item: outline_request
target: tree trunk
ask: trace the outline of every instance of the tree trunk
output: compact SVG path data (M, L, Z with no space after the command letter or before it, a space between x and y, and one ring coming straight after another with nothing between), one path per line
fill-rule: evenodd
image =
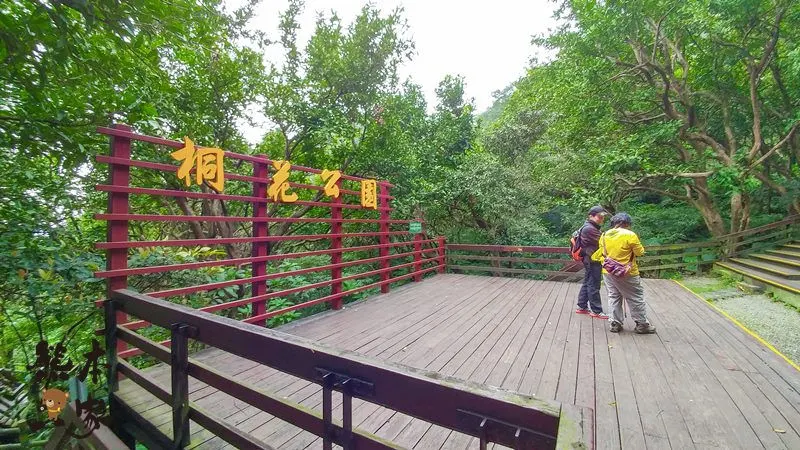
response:
M738 192L731 195L731 218L730 233L735 233L748 229L750 218L750 198L746 195Z
M749 225L751 209L750 208L750 199L748 195L737 192L731 196L731 218L730 233L735 233L746 230ZM726 256L733 256L737 247L735 245L743 239L740 235L726 240L723 244L723 254Z
M204 206L208 208L210 216L226 216L228 215L222 200L211 199L213 200L207 200ZM235 233L235 222L215 222L216 234L220 235L223 238L233 238ZM234 259L243 257L244 253L242 249L235 244L224 244L224 247L229 257Z
M701 193L696 198L691 200L692 204L699 210L709 231L714 238L726 234L725 225L721 215L712 198L705 194Z
M187 221L190 228L196 239L202 239L206 237L203 231L202 227L201 222L195 221ZM196 216L192 210L188 204L187 199L182 197L176 197L175 199L179 207L185 216Z

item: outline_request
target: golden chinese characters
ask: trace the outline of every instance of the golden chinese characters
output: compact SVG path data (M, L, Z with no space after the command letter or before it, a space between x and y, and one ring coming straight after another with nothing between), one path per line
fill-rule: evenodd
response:
M177 172L178 178L184 180L187 186L191 186L191 170L196 167L196 184L201 185L205 182L218 192L224 191L224 180L225 182L223 159L224 152L218 148L201 148L197 150L193 141L187 137L184 137L184 147L175 152L171 153L172 158L181 162Z
M276 202L280 201L281 202L291 203L296 201L298 197L296 193L286 193L290 186L288 180L290 174L291 164L287 161L273 161L273 166L277 172L273 175L271 183L267 191L267 196Z
M361 203L362 207L366 208L377 209L377 184L375 180L361 180Z
M329 171L331 170L324 169L320 175L323 181L327 181L324 187L324 194L329 197L339 198L340 193L340 189L337 183L341 177L341 171L337 170Z

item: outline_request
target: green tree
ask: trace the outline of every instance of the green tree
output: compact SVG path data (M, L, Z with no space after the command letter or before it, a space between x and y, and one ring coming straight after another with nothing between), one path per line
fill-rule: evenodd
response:
M797 181L798 124L800 113L796 82L799 7L793 2L723 2L712 0L688 3L662 1L625 3L565 2L562 9L563 26L554 35L534 41L558 51L556 60L532 70L513 97L520 97L526 108L510 110L500 119L512 124L524 110L529 118L541 114L546 130L536 147L541 151L571 153L573 173L581 173L585 178L581 184L611 203L638 192L654 193L689 204L701 214L711 235L742 230L749 225L753 203L770 197L760 193L773 191L788 211L799 212ZM512 134L513 126L497 128L487 141L506 134L525 137L524 133ZM512 137L490 145L499 148ZM530 132L531 126L521 126L521 130Z
M245 35L245 25L253 10L251 2L233 13L223 13L220 1L177 1L166 3L149 0L122 2L100 0L84 2L7 2L0 6L0 99L0 291L0 365L24 374L36 342L43 337L52 343L71 338L70 355L81 357L102 319L93 302L104 296L104 283L92 275L104 265L102 256L92 244L104 240L105 225L90 218L105 207L105 195L94 191L94 185L106 183L107 168L94 162L94 155L108 153L108 139L96 133L95 127L123 121L146 133L177 137L189 134L207 143L220 143L240 150L245 145L235 124L244 118L244 109L260 73L259 35ZM134 158L167 161L169 153L154 146L133 146ZM131 212L157 212L171 209L172 205L134 197ZM182 230L134 227L132 239L142 239ZM134 183L166 182L157 172L134 170ZM255 50L238 44L240 37L254 38ZM182 258L175 251L165 263Z

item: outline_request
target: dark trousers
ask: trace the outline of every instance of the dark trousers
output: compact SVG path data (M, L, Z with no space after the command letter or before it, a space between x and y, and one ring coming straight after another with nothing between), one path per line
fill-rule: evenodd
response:
M602 268L599 262L592 261L588 258L584 258L583 263L585 271L585 275L578 299L578 307L582 309L587 309L587 304L591 306L591 310L597 313L602 312L602 306L600 294L600 286L602 274Z

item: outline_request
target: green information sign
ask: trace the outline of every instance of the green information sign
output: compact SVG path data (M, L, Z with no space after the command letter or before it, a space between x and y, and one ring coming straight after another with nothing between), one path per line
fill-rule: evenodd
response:
M409 225L409 233L413 234L417 234L422 232L422 224L419 222L410 222Z

